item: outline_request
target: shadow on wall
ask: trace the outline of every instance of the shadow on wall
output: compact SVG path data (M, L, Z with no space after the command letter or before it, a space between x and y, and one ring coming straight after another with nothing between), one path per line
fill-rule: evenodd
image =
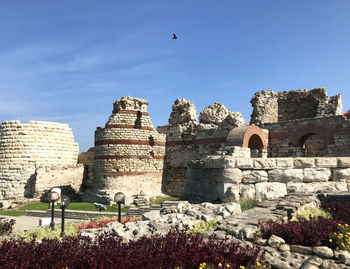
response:
M67 195L73 203L74 202L81 202L83 201L82 196L71 187L71 185L66 185L62 186L54 186L60 188L62 191L62 195ZM40 201L43 202L49 202L48 199L48 195L50 192L50 190L46 190L43 194L40 195Z

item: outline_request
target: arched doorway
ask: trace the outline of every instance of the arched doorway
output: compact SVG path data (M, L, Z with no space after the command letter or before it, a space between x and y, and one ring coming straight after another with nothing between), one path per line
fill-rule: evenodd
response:
M252 159L253 158L257 158L262 157L263 150L264 144L263 146L263 142L260 136L256 134L253 134L249 139L248 146L250 149Z
M306 157L323 157L326 155L327 145L324 139L319 135L315 133L309 133L303 136L300 138L298 145L302 149L303 153L302 155Z

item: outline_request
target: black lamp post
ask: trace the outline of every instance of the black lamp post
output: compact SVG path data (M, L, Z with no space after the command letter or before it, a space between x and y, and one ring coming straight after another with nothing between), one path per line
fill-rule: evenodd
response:
M65 236L64 227L65 210L68 206L70 202L70 200L68 196L64 195L61 198L61 205L60 207L62 211L61 229L61 232L60 236L63 237Z
M121 204L124 204L125 206L125 197L124 193L120 192L117 192L114 197L114 201L118 204L118 220L120 224L121 222Z
M56 201L60 198L61 194L61 189L59 188L52 188L50 192L48 197L49 199L49 203L51 203L51 221L50 226L51 230L54 230L55 225L54 220L54 205Z

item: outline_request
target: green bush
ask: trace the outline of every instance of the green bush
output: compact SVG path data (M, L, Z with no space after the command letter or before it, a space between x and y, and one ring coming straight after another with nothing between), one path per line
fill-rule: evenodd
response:
M241 210L243 211L251 209L257 206L258 205L258 201L250 198L246 198L248 199L243 199L239 201L240 207L241 205Z
M190 233L194 235L195 235L198 233L211 230L215 230L217 227L218 226L216 218L212 220L207 222L202 220L194 224L192 228L190 229Z
M332 219L332 218L331 214L327 211L321 208L317 208L319 207L315 208L307 209L298 213L297 214L297 218L300 218L306 220L315 219L319 217L321 217L327 219Z

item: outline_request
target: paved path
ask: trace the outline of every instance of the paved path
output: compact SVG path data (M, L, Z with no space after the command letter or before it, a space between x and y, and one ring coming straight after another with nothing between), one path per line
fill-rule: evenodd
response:
M39 221L40 217L24 216L15 217L5 216L0 216L1 217L3 217L7 219L15 219L16 221L15 226L14 224L13 234L27 230L35 229L40 228L39 225ZM65 222L83 222L83 220L71 219L65 219ZM55 218L55 225L57 225L61 223L61 219L59 218Z

